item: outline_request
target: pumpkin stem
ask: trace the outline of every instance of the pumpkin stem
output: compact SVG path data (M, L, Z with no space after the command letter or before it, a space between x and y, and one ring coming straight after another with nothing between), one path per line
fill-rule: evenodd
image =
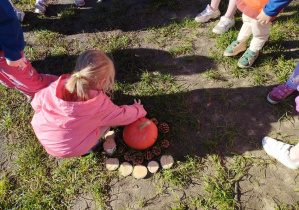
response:
M139 131L140 130L141 130L145 127L149 125L151 122L149 121L147 121L142 123L138 126Z

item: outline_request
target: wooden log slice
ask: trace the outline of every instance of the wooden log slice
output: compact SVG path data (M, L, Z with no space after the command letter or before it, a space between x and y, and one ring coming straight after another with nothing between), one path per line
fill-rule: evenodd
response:
M133 169L132 165L128 162L124 162L120 165L119 169L119 173L123 176L125 177L130 175L133 171Z

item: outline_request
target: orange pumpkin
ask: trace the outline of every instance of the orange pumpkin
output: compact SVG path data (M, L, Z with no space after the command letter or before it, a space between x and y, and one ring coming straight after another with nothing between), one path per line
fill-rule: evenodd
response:
M134 149L143 150L148 148L154 144L157 138L158 134L158 130L156 125L150 120L146 118L140 118L134 122L130 124L125 126L123 133L123 138L126 144L132 148Z

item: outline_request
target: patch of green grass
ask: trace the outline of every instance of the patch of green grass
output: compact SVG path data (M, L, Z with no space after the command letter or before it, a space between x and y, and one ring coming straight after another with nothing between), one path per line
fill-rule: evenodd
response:
M204 77L210 79L218 80L221 79L221 75L217 70L211 69L209 70L204 73Z
M166 170L164 170L159 174L157 174L164 182L179 186L186 187L190 184L193 177L196 177L201 176L199 173L202 169L204 161L202 158L196 157L186 157L186 161L184 162L177 161L176 164L177 164L174 168Z
M168 52L169 52L171 56L175 57L179 55L188 54L192 53L193 49L192 43L188 42L190 43L188 43L184 45L180 45L177 47L173 49L168 50Z
M141 208L146 206L147 202L144 198L140 197L137 198L138 202L138 206L141 207Z
M60 10L58 14L58 18L59 17L63 19L69 23L70 23L72 19L77 17L79 16L79 12L77 8L78 7L70 6L72 7L68 7Z
M161 8L170 8L174 10L181 10L183 6L183 1L179 0L152 0L151 2L150 0L150 5L154 11L155 10Z
M248 174L247 172L251 165L250 159L245 157L239 156L234 156L234 165L227 167L222 166L221 162L222 162L220 157L214 154L213 158L217 166L215 175L211 176L204 175L204 181L206 185L205 189L208 194L204 200L198 198L194 201L197 205L201 205L207 208L228 209L233 209L238 208L240 204L235 199L235 184Z

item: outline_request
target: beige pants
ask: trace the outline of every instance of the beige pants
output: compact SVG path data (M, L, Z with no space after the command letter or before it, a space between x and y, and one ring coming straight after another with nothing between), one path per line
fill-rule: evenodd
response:
M257 52L262 49L269 36L271 23L266 24L262 24L260 23L255 19L249 17L243 13L242 15L243 23L242 27L238 35L237 41L244 42L251 36L252 33L253 37L251 41L249 49L254 52Z

